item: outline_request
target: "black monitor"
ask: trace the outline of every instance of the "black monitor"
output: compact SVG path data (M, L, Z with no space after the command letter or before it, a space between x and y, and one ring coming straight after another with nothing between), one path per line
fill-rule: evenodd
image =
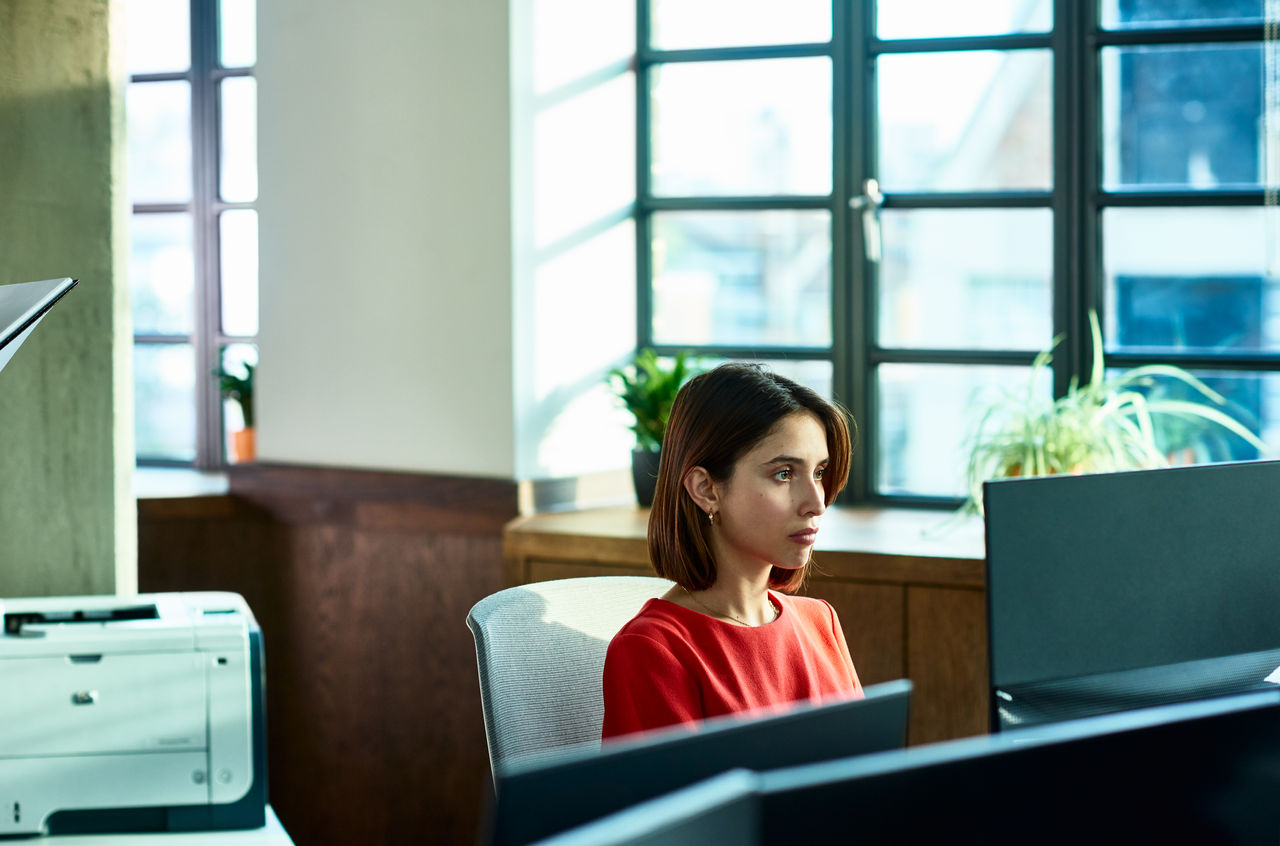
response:
M610 742L601 750L581 753L569 760L513 767L498 778L490 836L496 846L511 846L541 839L736 768L768 770L904 747L912 683L900 680L866 687L866 698L819 705L799 704L783 712L751 717L731 716L706 720L695 729L677 727Z
M738 846L759 846L761 833L758 787L760 779L758 775L746 770L732 770L720 775L647 801L538 842L536 846L715 846L720 843Z
M1114 473L991 481L984 485L991 711L993 730L1262 688L1265 676L1280 664L1280 521L1276 515L1276 492L1280 490L1280 461L1258 461Z
M1280 691L1273 690L1081 719L764 774L760 779L758 812L761 830L756 842L764 844L858 842L877 843L1236 843L1280 843Z

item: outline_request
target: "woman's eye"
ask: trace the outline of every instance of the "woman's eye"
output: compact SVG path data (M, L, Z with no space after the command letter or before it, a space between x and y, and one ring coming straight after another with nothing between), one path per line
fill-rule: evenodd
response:
M815 471L814 478L817 480L821 480L823 477L826 468L819 468Z
M775 478L779 481L789 481L791 473L790 469L784 469L775 473Z

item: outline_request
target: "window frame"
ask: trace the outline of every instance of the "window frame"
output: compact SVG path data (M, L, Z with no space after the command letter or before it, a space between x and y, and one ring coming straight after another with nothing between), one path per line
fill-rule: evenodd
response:
M860 213L852 209L867 179L876 176L876 61L880 56L910 53L1032 49L1049 50L1052 63L1052 185L1048 191L885 193L879 208L896 210L1048 208L1052 214L1052 335L1063 336L1052 361L1055 396L1064 394L1074 373L1090 373L1092 358L1088 314L1103 311L1102 213L1106 208L1264 206L1266 189L1104 190L1101 178L1101 58L1104 47L1264 41L1264 23L1102 29L1098 1L1077 3L1055 0L1050 32L885 40L875 37L875 4L832 3L831 43L665 51L649 48L650 1L637 0L636 129L637 345L669 356L683 350L706 356L831 361L834 398L849 410L859 425L853 467L843 501L884 505L957 506L962 498L878 493L876 474L876 369L886 364L1030 366L1038 351L1006 349L932 349L882 346L878 340L877 268L867 260ZM832 60L833 182L829 197L653 197L650 188L650 80L653 67L669 62L825 55ZM669 210L738 209L821 208L831 212L832 344L828 349L654 344L652 332L652 214ZM1112 352L1103 339L1108 367L1125 368L1162 361L1190 369L1280 372L1280 352L1212 354L1204 351Z
M131 203L131 220L139 215L172 213L189 214L193 225L194 317L191 333L133 333L133 345L191 345L194 354L195 454L192 460L137 454L137 466L190 467L201 470L219 469L227 464L223 402L215 372L220 366L221 351L230 344L257 345L257 336L226 335L221 322L221 213L233 210L257 210L257 200L229 202L220 197L221 151L221 83L228 78L253 77L255 66L222 67L220 63L220 0L189 0L190 67L183 71L130 74L127 85L182 81L188 84L191 98L192 192L189 203Z

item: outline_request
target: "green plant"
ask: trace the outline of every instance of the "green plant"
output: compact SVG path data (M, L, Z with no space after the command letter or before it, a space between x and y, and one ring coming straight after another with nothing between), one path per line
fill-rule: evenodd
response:
M625 407L633 415L637 449L653 451L660 449L673 402L681 386L693 373L686 353L678 353L667 369L653 350L645 348L637 352L630 366L623 368L614 368L609 371L609 381Z
M1048 377L1052 354L1061 337L1034 359L1031 378L1023 392L1005 392L984 410L972 437L966 474L969 496L963 511L980 512L983 481L993 478L1071 473L1103 472L1168 466L1169 436L1177 437L1184 446L1208 431L1223 430L1243 439L1266 455L1267 446L1239 421L1216 406L1226 406L1226 399L1188 372L1171 364L1139 366L1111 379L1106 379L1101 336L1096 314L1090 313L1094 365L1088 382L1081 386L1074 376L1065 395L1053 400L1036 389L1041 380ZM1168 396L1169 385L1181 385L1184 392L1198 394L1208 402Z
M223 398L237 401L241 409L245 428L250 428L254 426L253 405L253 397L255 366L248 362L243 362L241 366L243 373L231 372L228 368L224 352L218 369L213 374L218 378L220 391Z

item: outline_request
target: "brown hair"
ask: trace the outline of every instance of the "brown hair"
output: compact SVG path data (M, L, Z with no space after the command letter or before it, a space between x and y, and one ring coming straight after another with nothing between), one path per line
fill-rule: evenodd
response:
M708 541L709 521L684 488L683 478L694 467L703 467L716 482L730 479L738 459L768 435L780 420L790 414L807 410L816 416L826 432L829 461L822 478L827 506L832 503L847 481L851 457L851 438L845 412L810 389L755 364L733 362L696 376L682 387L674 401L664 439L647 537L650 559L658 575L672 580L690 590L703 590L715 583L717 572ZM770 575L770 587L793 592L802 586L809 567L793 570L774 567Z

